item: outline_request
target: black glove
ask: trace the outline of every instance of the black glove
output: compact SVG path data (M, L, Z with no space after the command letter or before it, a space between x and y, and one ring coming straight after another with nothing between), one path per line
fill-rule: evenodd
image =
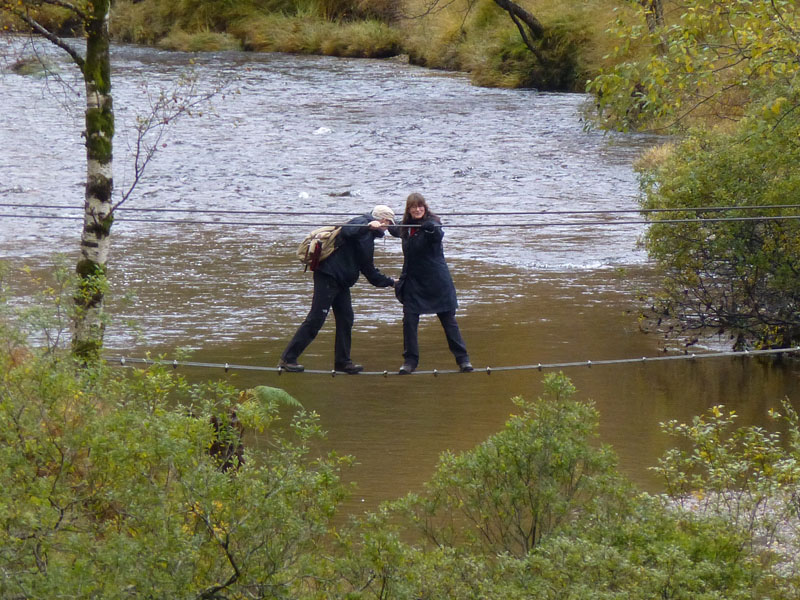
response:
M432 221L426 221L421 225L421 229L426 232L429 233L433 233L435 230L436 226L434 222Z

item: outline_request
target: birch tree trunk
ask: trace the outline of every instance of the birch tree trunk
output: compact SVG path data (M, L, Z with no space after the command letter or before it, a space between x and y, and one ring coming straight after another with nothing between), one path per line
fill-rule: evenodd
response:
M79 287L75 298L76 312L72 343L74 353L81 359L89 360L98 356L102 347L104 330L103 310L105 294L107 287L106 268L111 239L113 178L112 173L114 117L111 89L111 69L108 24L110 0L96 0L89 4L85 24L87 45L85 61L82 68L86 91L85 129L87 168L84 209L84 221L80 247L81 255L76 268L79 279Z
M115 123L111 90L111 62L108 23L112 0L0 0L0 14L10 15L28 26L30 31L41 36L67 53L81 72L85 87L86 99L85 117L86 177L84 200L84 217L80 246L81 254L76 266L79 283L74 298L75 315L73 320L72 351L84 363L99 357L103 344L105 326L104 304L107 287L107 263L111 240L110 236L115 210L129 198L157 150L167 125L182 116L191 116L193 109L203 105L226 86L224 82L209 91L197 92L193 73L183 78L171 93L163 92L150 102L152 113L138 120L133 183L113 202L112 194L114 190L112 172ZM68 12L82 23L86 47L84 55L66 39L41 24L35 17L43 5L51 5Z
M653 34L660 31L658 49L661 55L666 55L668 51L668 45L664 33L665 22L664 15L663 0L640 0L641 5L645 8L645 17L649 32Z
M0 0L0 11L10 14L26 24L29 28L66 52L81 71L86 91L85 128L84 132L87 164L84 209L84 220L80 246L81 256L76 267L79 283L75 296L75 313L72 341L73 353L85 362L98 357L102 348L104 331L103 308L107 286L106 265L110 244L110 233L112 222L112 197L113 185L112 170L114 118L111 90L111 67L108 23L111 0L80 0L69 3L59 0ZM66 40L37 21L38 10L42 4L56 6L71 13L83 24L86 42L85 56Z

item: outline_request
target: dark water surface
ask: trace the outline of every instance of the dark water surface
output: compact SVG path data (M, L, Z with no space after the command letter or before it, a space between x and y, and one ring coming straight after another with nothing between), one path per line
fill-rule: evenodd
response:
M635 245L643 226L620 223L637 215L616 213L587 217L604 224L576 225L578 215L460 215L454 213L611 210L635 209L636 183L631 163L653 138L585 132L580 115L586 96L474 88L462 76L428 71L398 62L234 53L192 55L129 47L114 47L114 87L117 116L115 180L120 191L131 182L131 123L148 109L148 95L173 86L193 58L201 87L230 79L228 91L214 100L214 108L170 126L167 139L126 208L287 211L312 215L250 215L194 213L119 213L110 260L112 292L109 310L116 317L107 334L108 351L136 358L190 348L192 361L273 366L308 308L312 278L294 261L294 247L310 225L328 222L316 212L364 213L375 203L387 203L400 212L408 192L421 191L446 221L446 253L459 293L459 320L476 368L657 356L659 341L638 331L634 295L654 283L645 256ZM324 447L355 455L358 463L350 475L359 485L355 503L369 506L418 488L430 476L440 451L468 449L498 430L514 408L511 397L539 395L543 373L535 369L452 375L399 377L302 375L186 369L189 378L226 377L242 388L260 384L284 387L307 407L318 412L328 436ZM659 433L659 421L688 418L718 403L736 408L742 424L764 423L767 408L787 396L798 403L797 373L793 367L755 359L716 358L702 360L567 368L581 398L593 398L599 410L601 440L615 447L623 471L649 490L659 486L647 469L672 441ZM53 80L0 74L0 203L71 206L75 209L37 209L37 215L80 215L84 173L80 87L60 54L52 54L72 92ZM370 371L395 370L401 365L400 308L390 290L373 289L362 279L353 289L356 318L352 356ZM2 207L0 221L0 258L43 268L57 251L76 257L80 222L65 220L27 221L30 209ZM427 316L421 323L422 369L450 369L454 366L436 317ZM301 359L309 369L331 369L333 326L329 323ZM376 264L390 275L398 276L402 259L398 240L388 239L376 244ZM0 53L9 61L20 40L0 37ZM159 218L170 222L135 222L131 219Z

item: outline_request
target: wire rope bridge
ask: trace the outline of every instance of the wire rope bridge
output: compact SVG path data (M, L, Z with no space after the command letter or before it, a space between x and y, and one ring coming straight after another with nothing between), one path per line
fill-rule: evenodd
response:
M456 217L477 217L474 223L447 223L447 228L513 227L517 228L565 226L604 226L763 221L800 221L800 204L779 204L774 205L681 207L657 209L563 210L459 212L437 213L441 216ZM257 210L123 207L118 205L113 208L120 222L154 223L182 225L223 225L277 227L319 227L322 216L331 220L353 215L352 213L317 211L312 212ZM726 357L793 353L800 352L800 347L793 348L694 353L623 359L591 360L509 366L488 366L471 372L490 374L504 371L557 369L682 360L693 360ZM0 213L0 217L51 220L78 220L84 218L77 207L64 205L0 203L0 209L10 209L14 212ZM228 371L261 371L283 373L282 368L250 365L160 360L145 358L114 357L107 359L126 367L135 364L150 365L170 365L174 368L183 367L195 367ZM232 217L251 220L200 220L187 217L177 218L131 217L122 215L127 213L207 215L213 218ZM302 222L293 219L288 222L264 220L268 216L315 217L315 222ZM441 375L462 373L456 369L414 371L416 375ZM365 371L358 374L387 377L400 374L393 371ZM305 374L337 376L338 371L306 369ZM524 222L496 222L497 217L525 217ZM753 215L749 211L774 211L779 214ZM559 220L530 220L531 217L560 217ZM628 214L640 215L644 218L619 217ZM45 215L41 211L53 211ZM733 212L740 216L729 216Z
M590 360L567 362L544 363L510 366L487 366L464 374L459 369L427 370L418 370L410 375L429 375L436 376L454 374L490 375L499 372L533 370L539 371L568 368L606 366L625 364L633 364L656 363L668 361L690 361L726 357L749 357L765 355L791 354L800 352L800 346L789 348L693 353L622 359ZM153 365L170 366L174 369L181 367L189 367L209 369L217 369L226 373L233 371L273 372L280 375L285 371L279 367L237 364L142 358L133 358L121 356L107 356L106 361L125 367L135 365ZM346 374L337 370L306 369L300 373L291 373L291 375L324 375L333 377ZM395 371L363 371L357 374L363 376L378 376L382 377L397 376L408 377Z

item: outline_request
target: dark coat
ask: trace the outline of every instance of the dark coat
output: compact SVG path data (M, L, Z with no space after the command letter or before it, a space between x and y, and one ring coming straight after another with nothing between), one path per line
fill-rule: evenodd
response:
M398 228L389 230L395 235L401 235L404 260L402 275L398 283L401 287L397 298L403 303L405 311L417 314L436 314L456 310L458 304L455 287L444 256L442 241L444 233L438 220L427 218L419 223L419 229L412 228L401 232Z
M337 249L317 267L316 272L321 272L333 278L341 285L345 287L352 287L358 279L361 272L371 284L377 287L391 287L394 283L393 279L381 273L374 265L374 241L376 237L383 237L383 231L369 229L368 225L370 221L375 220L369 215L362 215L352 219L346 224L354 226L347 226L343 228L337 239Z

